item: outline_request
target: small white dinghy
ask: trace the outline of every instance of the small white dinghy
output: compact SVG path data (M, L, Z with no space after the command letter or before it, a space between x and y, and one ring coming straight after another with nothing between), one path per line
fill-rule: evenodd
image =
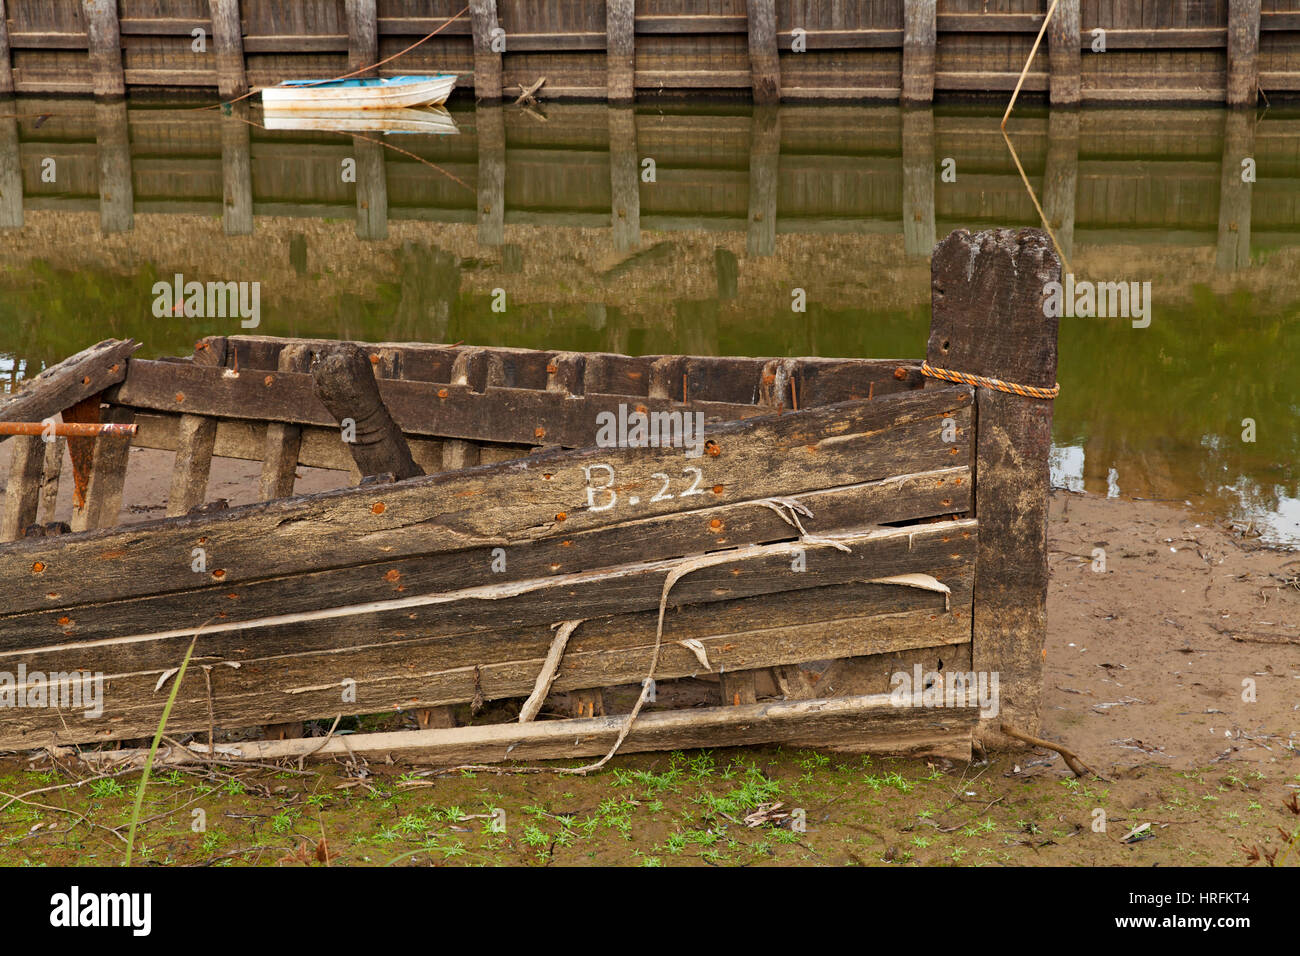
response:
M388 109L422 106L442 106L451 92L457 78L455 74L411 75L377 78L358 78L339 80L290 80L262 90L263 107L278 110L306 110L315 111L331 110Z
M264 126L270 130L300 130L346 132L381 132L385 134L407 133L444 135L457 133L458 129L450 113L443 107L424 108L373 109L367 110L288 110L264 109Z

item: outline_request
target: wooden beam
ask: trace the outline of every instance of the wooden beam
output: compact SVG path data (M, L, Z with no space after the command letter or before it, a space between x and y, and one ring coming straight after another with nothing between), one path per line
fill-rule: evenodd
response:
M902 112L903 206L903 234L905 255L929 258L934 248L936 240L935 209L935 140L933 112L929 109L904 108Z
M264 447L263 464L259 486L259 500L265 501L287 497L293 494L302 441L302 429L298 425L274 422L268 422ZM278 367L281 372L308 372L310 367L310 353L307 348L297 345L289 345L279 354Z
M354 136L352 140L356 169L356 237L363 240L382 240L388 237L388 214L385 147L372 139Z
M348 52L349 60L348 71L352 73L379 61L377 34L376 0L345 0L345 12L348 34ZM370 69L358 74L362 76L378 76L377 70Z
M1048 30L1050 83L1050 102L1052 106L1075 106L1081 101L1080 0L1059 0Z
M93 79L93 92L96 97L117 98L125 96L122 52L117 9L117 0L82 0L83 11L86 19L90 66Z
M1229 107L1254 107L1257 101L1259 78L1258 60L1261 6L1260 0L1228 0L1228 64L1226 102Z
M610 109L608 120L612 211L611 216L613 244L618 252L627 252L640 246L639 168L638 163L636 117L633 109Z
M746 0L748 28L748 46L752 80L752 96L756 104L765 105L778 103L780 99L780 71L776 32L775 0Z
M673 710L645 713L638 717L620 748L621 753L782 743L797 746L829 745L836 749L889 754L931 754L969 760L972 727L978 714L978 708L941 708L922 710L894 707L889 694L868 696L777 702L732 707ZM303 756L325 759L354 756L443 764L524 761L602 756L613 746L627 719L622 716L491 725L448 729L364 734L321 740L242 742L232 748L239 758L259 762ZM108 751L83 754L83 759L125 765L143 761L148 751ZM206 755L178 748L159 752L155 762L162 765L206 762Z
M502 54L492 49L492 32L498 28L496 0L469 0L474 58L474 87L476 100L483 102L500 101L502 94Z
M391 473L398 481L424 474L414 461L404 436L383 402L371 363L364 353L352 343L342 343L318 358L312 369L316 395L342 427L350 419L355 431L355 440L348 443L348 449L363 477Z
M6 0L0 0L0 97L11 95L14 91L11 61L10 43L6 15Z
M95 104L98 171L99 203L101 230L105 235L127 232L133 228L134 202L127 108L125 102L103 102Z
M7 396L0 395L0 421L42 421L126 379L129 356L140 346L133 340L107 339L45 369L36 376L27 380L22 389ZM0 435L0 442L7 436Z
M992 743L1007 743L995 729L998 719L1033 734L1040 718L1048 572L1046 546L1050 443L1053 402L979 387L977 405L975 514L980 525L973 602L972 664L974 671L1000 675L1000 715L982 728ZM927 358L931 366L1033 386L1050 387L1056 383L1058 319L1045 315L1046 283L1061 280L1061 265L1045 232L1036 229L998 230L975 233L956 230L938 244L932 262L933 306Z
M780 120L777 108L772 106L760 106L755 108L752 115L749 166L749 196L747 248L749 256L770 256L774 254L777 222L778 182L780 155Z
M249 108L246 101L230 105L231 115L222 117L221 124L223 190L223 230L226 235L251 235L254 229L250 142Z
M1216 270L1230 272L1249 267L1251 259L1251 224L1253 183L1243 180L1243 161L1249 159L1253 162L1255 155L1255 117L1250 113L1235 110L1225 113L1216 260Z
M55 521L60 477L67 443L66 438L58 437L53 443L45 443L44 452L44 462L42 478L40 513L38 519L42 523L50 523Z
M224 99L240 96L248 91L245 68L240 6L240 0L209 0L212 35L218 79L218 94Z
M933 99L935 80L936 42L936 0L903 0L904 33L902 67L902 86L901 99L903 103L930 103Z
M606 0L606 47L607 99L610 104L628 104L634 99L635 51L634 0Z
M46 444L40 436L18 436L12 446L9 474L3 506L0 516L0 542L15 540L21 536L28 525L35 523L38 515L39 497Z

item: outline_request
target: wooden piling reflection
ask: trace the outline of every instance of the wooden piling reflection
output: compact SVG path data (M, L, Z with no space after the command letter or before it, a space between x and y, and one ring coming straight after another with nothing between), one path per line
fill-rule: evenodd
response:
M134 197L132 179L132 165L128 126L128 113L125 101L97 103L95 108L101 229L104 234L127 232L133 228Z

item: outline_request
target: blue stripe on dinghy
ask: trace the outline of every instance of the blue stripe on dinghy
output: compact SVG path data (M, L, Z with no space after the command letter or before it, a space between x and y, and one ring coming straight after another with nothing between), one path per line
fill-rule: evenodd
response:
M284 80L277 86L284 87L311 87L324 89L333 88L354 88L398 86L454 78L454 74L439 74L435 75L407 75L382 78L359 78L343 80Z

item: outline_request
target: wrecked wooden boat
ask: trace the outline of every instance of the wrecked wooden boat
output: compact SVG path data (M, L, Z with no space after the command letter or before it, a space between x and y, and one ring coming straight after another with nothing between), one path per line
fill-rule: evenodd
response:
M763 744L969 756L973 730L1012 720L1024 731L1036 729L1046 589L1046 500L1051 398L1042 396L1055 380L1056 323L1041 314L1041 287L1060 271L1042 232L953 233L934 253L935 303L926 360L637 356L419 344L370 344L239 335L206 338L184 359L135 359L133 342L106 341L40 374L0 406L0 422L107 423L125 429L66 439L77 491L70 533L38 537L54 510L62 437L15 436L0 542L0 672L17 675L0 716L0 748L21 749L152 736L188 648L194 649L166 727L169 738L198 738L166 759L203 759L211 731L266 725L278 738L224 746L224 758L387 754L444 763L601 757L615 751ZM120 524L130 445L175 452L167 518ZM413 712L420 730L293 740L294 721L395 711ZM213 456L262 462L259 502L221 509L207 500ZM99 675L101 707L25 705L35 676ZM295 496L298 467L337 469L347 488ZM957 689L993 674L994 705Z

